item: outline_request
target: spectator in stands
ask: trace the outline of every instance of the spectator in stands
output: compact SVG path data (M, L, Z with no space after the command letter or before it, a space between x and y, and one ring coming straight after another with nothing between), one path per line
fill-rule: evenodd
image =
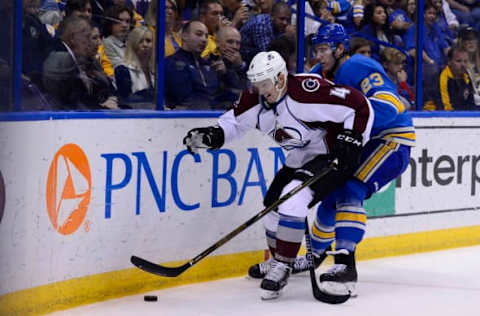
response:
M56 102L55 108L66 110L79 110L111 108L117 108L116 100L113 96L113 92L111 83L94 57L98 51L92 38L90 22L84 18L72 16L63 21L60 27L60 32L59 37L61 41L55 50L50 53L44 64L43 80L45 89L47 90Z
M447 1L445 0L431 0L432 4L437 10L437 22L440 28L444 34L450 46L453 44L455 37L456 33L456 29L459 27L459 23L456 17L451 10Z
M281 2L274 5L271 14L261 14L253 16L248 20L240 30L242 38L241 54L245 62L250 63L251 60L258 52L265 51L272 40L285 33L294 34L295 30L291 25L291 11L287 4Z
M449 111L456 110L480 110L480 107L475 105L480 105L480 96L475 94L471 79L466 71L468 57L468 53L463 48L455 47L448 52L448 64L442 72L440 76L440 83L439 85L443 110Z
M216 50L216 34L220 26L228 26L232 23L224 16L223 12L223 8L218 0L206 0L201 3L199 11L199 19L202 23L206 25L208 30L208 40L207 45L205 49L201 55L204 58L208 56Z
M250 12L248 6L241 0L223 0L224 15L230 20L235 28L240 29L243 24L248 20L250 16Z
M404 41L405 36L408 30L414 22L415 17L411 18L410 14L408 12L408 8L407 1L401 1L395 6L389 2L390 5L387 10L389 14L387 24L391 31L394 36L394 43L399 46L404 46L405 42ZM409 0L413 2L415 7L415 0Z
M72 16L81 17L85 18L90 21L92 20L92 8L90 0L68 0L65 6L65 18ZM111 62L105 53L105 49L103 43L98 44L98 56L100 59L100 63L108 77L113 77L113 66ZM91 30L95 33L100 33L100 28L97 26Z
M217 99L219 104L223 105L225 108L231 106L238 98L243 90L247 88L247 81L246 73L248 66L243 60L240 53L241 40L241 36L238 30L232 26L225 26L220 28L217 34L217 52L225 66L225 72L222 76L223 80L220 81L220 85ZM210 57L215 59L216 53Z
M365 9L363 25L360 31L361 34L372 41L371 51L372 49L372 57L378 61L380 61L380 52L383 50L384 46L375 42L376 40L389 43L393 43L393 35L389 29L387 23L388 17L387 8L380 4L370 4L365 7Z
M43 23L48 25L55 26L59 25L63 18L63 12L60 11L59 5L56 0L43 0L40 6L39 18L42 22Z
M182 46L175 54L168 57L165 62L165 73L169 79L165 83L165 98L168 107L179 109L190 109L194 110L203 109L214 109L219 107L216 103L217 94L220 88L220 81L227 79L222 75L226 73L226 67L222 60L214 57L206 59L201 58L200 54L205 48L207 44L208 29L202 22L193 20L188 22L183 26L181 34L182 38Z
M321 0L323 1L317 1L313 2L312 10L317 17L330 23L335 23L335 18L331 10L330 11L328 7L328 3L329 2Z
M101 108L110 109L118 109L118 100L114 93L115 93L115 89L112 83L111 75L107 74L103 65L102 52L101 47L103 47L101 38L100 27L92 22L90 22L91 28L91 33L90 37L91 43L89 51L85 63L81 64L80 67L86 74L91 87L87 89L93 96L92 102L98 102ZM111 64L108 66L109 71L113 71Z
M69 0L66 2L65 11L65 16L67 17L72 16L83 17L89 20L92 20L92 7L90 1L91 0Z
M444 68L446 64L446 57L449 47L448 43L436 22L436 10L431 3L427 2L424 7L424 46L422 54L423 60L423 79L424 87L423 91L424 99L423 101L427 107L434 107L434 103L438 105L441 101L438 91L438 86L433 78L439 78L440 70ZM414 24L408 31L406 37L406 48L411 56L415 58L416 52L415 44L416 32L416 28Z
M126 0L111 0L113 6L116 6L127 7L130 11L132 15L132 24L135 28L144 24L144 20L142 16L138 13L137 13L133 4L133 2Z
M331 23L339 23L343 25L346 31L350 34L355 32L358 30L363 17L363 5L361 0L354 1L348 0L323 0L321 6L322 7L326 7L326 10L331 13L335 20L335 21ZM322 9L322 14L327 17L329 17L327 12L325 12L325 9Z
M364 38L360 37L351 37L350 40L350 47L351 55L358 54L359 54L363 55L367 57L371 57L371 42Z
M253 0L253 1L255 4L254 11L258 14L271 14L273 9L274 3L275 5L275 0Z
M112 6L107 11L106 22L105 27L103 32L105 37L103 43L107 57L111 62L114 68L123 62L124 58L126 45L125 43L132 26L132 15L130 9L124 6Z
M45 24L42 23L38 17L39 9L39 0L23 0L23 15L22 32L23 36L22 59L22 73L31 79L36 82L40 79L42 71L42 66L53 44L53 40L51 36L48 32Z
M95 45L98 49L96 56L96 58L99 62L103 69L105 74L110 78L113 78L114 72L112 63L110 61L106 55L105 52L104 46L102 40L101 29L98 25L93 22L92 23L92 40L94 41Z
M165 57L172 55L180 48L181 44L181 39L180 35L177 31L177 27L178 11L177 4L175 0L167 0L165 3L165 36L164 41ZM148 8L145 18L145 23L148 28L155 34L156 30L157 10L158 0L152 0Z
M407 82L407 73L405 69L407 57L401 52L394 48L388 47L383 50L381 54L381 58L382 64L389 78L397 85L397 89L399 94L403 99L405 105L409 108L408 106L409 104L411 108L415 100L415 96L413 90Z
M469 26L468 28L460 30L458 38L457 46L467 51L468 55L467 67L467 71L472 79L474 87L477 91L480 91L480 56L479 33Z
M145 26L141 26L136 28L129 34L126 47L125 59L123 63L115 68L115 75L118 93L127 103L133 107L134 102L152 103L154 99L155 85L155 65L154 42L153 32Z
M406 10L405 10L410 21L411 21L414 23L416 20L416 0L407 0L406 6Z
M459 22L463 25L468 25L475 28L476 30L480 30L480 9L479 4L477 0L447 0L453 13L455 14Z

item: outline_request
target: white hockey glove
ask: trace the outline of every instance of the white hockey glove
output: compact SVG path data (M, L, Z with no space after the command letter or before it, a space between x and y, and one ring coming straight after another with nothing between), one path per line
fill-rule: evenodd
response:
M191 154L195 154L199 152L199 149L217 149L221 147L224 143L224 133L222 128L217 126L209 126L211 127L199 128L195 128L189 131L183 140L183 144L186 145L187 149Z

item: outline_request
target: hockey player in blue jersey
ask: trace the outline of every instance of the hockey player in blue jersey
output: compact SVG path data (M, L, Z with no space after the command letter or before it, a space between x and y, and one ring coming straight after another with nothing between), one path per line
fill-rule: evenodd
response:
M334 81L334 83L351 86L361 91L367 96L374 107L375 113L375 121L372 135L379 135L382 131L394 128L398 129L390 135L399 141L403 144L412 145L414 141L414 133L410 116L406 113L404 104L398 95L396 86L388 77L384 69L378 62L371 58L358 54L351 56L348 55L349 44L349 37L342 26L338 24L329 24L320 28L313 40L314 54L318 63L311 69L310 73L316 73L327 79ZM398 128L406 127L404 132L399 132Z
M360 165L346 184L322 199L311 229L313 250L317 258L323 259L326 254L333 254L335 265L319 277L325 291L333 293L344 292L346 287L355 296L355 285L357 281L357 274L355 262L355 252L357 244L363 239L366 225L366 213L362 202L402 173L408 165L410 157L410 149L415 143L415 133L410 116L405 111L405 107L398 96L396 87L388 78L382 66L372 59L358 54L350 57L348 54L349 38L343 27L338 24L330 24L320 28L314 39L315 56L319 63L312 70L337 84L350 86L363 92L369 99L374 111L374 119L369 142L364 146ZM250 267L249 276L260 277L270 269L267 261ZM335 241L335 251L328 251L333 241ZM311 201L311 205L321 200Z

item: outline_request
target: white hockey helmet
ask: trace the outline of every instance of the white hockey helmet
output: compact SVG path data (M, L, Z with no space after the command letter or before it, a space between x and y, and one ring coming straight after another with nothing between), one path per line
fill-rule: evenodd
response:
M287 70L286 63L279 53L275 51L270 51L268 52L261 52L256 55L252 60L249 66L247 73L248 80L252 83L256 83L270 78L275 86L280 74L283 73L286 78L287 74Z

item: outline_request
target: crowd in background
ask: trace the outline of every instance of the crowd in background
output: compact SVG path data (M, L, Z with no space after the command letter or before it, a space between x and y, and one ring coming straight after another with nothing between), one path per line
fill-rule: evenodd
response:
M22 76L24 83L24 110L85 110L108 109L155 109L157 6L159 0L23 0L23 25ZM295 23L296 1L256 0L165 0L165 45L164 68L165 82L164 93L166 109L187 110L207 109L222 110L231 107L248 84L246 73L250 60L260 51L276 50L285 58L290 72L296 72L296 28ZM306 2L305 55L305 69L306 73L316 63L315 52L310 45L319 26L328 23L340 23L351 36L350 47L351 54L357 53L367 55L382 64L390 78L398 87L399 93L411 109L416 108L414 88L415 80L416 0L310 0ZM426 110L480 110L480 55L479 42L480 20L480 0L425 0L424 10L423 93L422 107ZM11 56L6 48L0 51L0 95L10 88L7 78ZM0 12L1 23L5 25L12 22L12 4L4 0ZM12 34L4 29L1 34L11 41Z

